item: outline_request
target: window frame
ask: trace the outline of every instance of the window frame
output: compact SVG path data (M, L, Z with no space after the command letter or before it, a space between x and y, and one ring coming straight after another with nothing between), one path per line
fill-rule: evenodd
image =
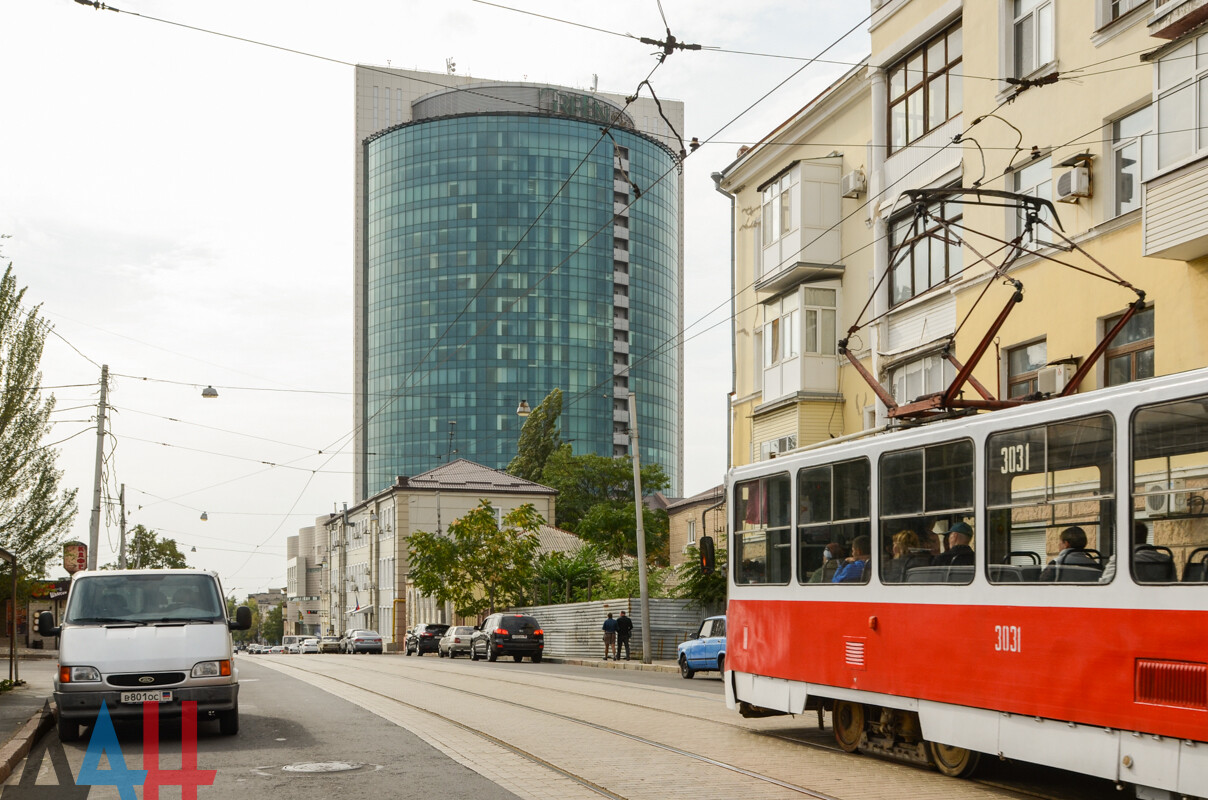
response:
M1152 377L1156 374L1155 364L1151 363L1152 374L1138 377L1137 373L1138 355L1147 352L1155 355L1155 335L1151 335L1147 338L1134 341L1110 347L1103 352L1103 387L1123 385ZM1111 365L1112 360L1128 356L1129 362L1129 379L1119 382L1112 382L1111 378L1112 374ZM1134 315L1120 333L1121 336L1128 330L1128 326L1138 321L1141 315L1150 314L1150 326L1152 330L1156 321L1155 305L1147 305L1146 308ZM1104 331L1110 331L1124 314L1118 314L1104 320Z
M889 277L886 281L890 308L902 305L950 281L963 271L963 253L959 244L948 242L943 245L943 264L942 279L937 281L934 261L938 240L934 235L943 233L943 225L926 220L922 231L915 233L914 211L912 210L892 218L887 226L889 251L891 260ZM963 204L939 201L927 207L931 216L937 216L950 224L959 224L963 219ZM910 281L909 294L899 299L897 295L898 273L904 270ZM921 266L926 266L927 285L921 288L917 285ZM916 264L916 256L920 251L926 256L926 265ZM904 237L901 242L895 241L900 232ZM945 211L949 209L956 209L956 213L950 215ZM933 213L937 205L939 213Z
M794 222L792 198L793 190L798 184L797 176L798 170L795 166L771 181L761 192L761 226L762 230L761 247L765 248L770 246L798 227Z
M1007 11L1009 26L1010 67L1012 76L1022 78L1038 73L1054 64L1056 60L1056 4L1054 0L1008 0ZM1021 25L1030 23L1031 28L1030 43L1034 64L1028 65L1021 63L1022 54L1019 45ZM1049 29L1046 36L1039 23L1042 15L1047 12ZM1031 4L1022 11L1016 9L1020 3Z
M1140 209L1142 185L1150 177L1157 159L1157 137L1155 133L1155 121L1156 105L1152 102L1144 106L1121 115L1110 122L1111 137L1112 211L1113 218ZM1136 169L1128 172L1130 176L1135 173L1135 183L1132 194L1132 208L1122 209L1121 187L1125 173L1122 163L1122 151L1134 146L1137 151ZM1123 124L1139 119L1143 115L1148 115L1148 123L1138 132L1122 137L1120 131Z
M1033 394L1038 391L1037 381L1039 370L1047 365L1047 339L1042 338L1031 342L1018 345L1007 349L1006 365L1007 369L1007 398L1021 397ZM1044 361L1037 368L1017 373L1013 372L1012 358L1014 354L1037 346L1043 344L1045 348ZM1014 391L1014 387L1027 384L1029 390L1017 395ZM1036 362L1028 362L1030 366Z
M1013 193L1053 201L1053 170L1051 153L1031 160L1012 171L1009 178ZM1021 211L1008 209L1008 215L1010 222L1007 238L1012 238L1016 236L1022 231L1024 222ZM1021 186L1022 178L1025 173L1041 164L1047 164L1047 168L1039 169L1039 174L1047 174L1047 179L1038 181L1028 186ZM1040 213L1042 218L1047 217L1047 209L1042 209Z
M963 62L963 36L962 19L958 19L907 53L885 71L887 82L886 140L890 154L901 150L947 122L963 111L962 74L952 74ZM945 113L942 120L933 121L932 106L932 87L943 82ZM918 94L918 114L921 128L916 135L911 125L911 103ZM895 113L900 107L902 111L903 140L895 144ZM938 67L930 63L934 46L942 43L944 48L943 65ZM952 54L953 35L959 46L959 52ZM921 70L919 77L912 81L911 72ZM893 86L900 74L900 92ZM918 58L917 66L910 62Z
M873 500L871 489L872 463L866 455L845 460L799 468L793 476L797 512L795 520L793 547L798 583L805 586L814 583L824 584L831 582L826 580L812 581L813 570L806 576L804 553L805 549L804 535L811 529L826 529L824 547L833 540L850 548L850 542L860 535L868 537L871 551L873 539L871 527ZM864 483L857 480L856 485L864 488L864 507L855 509L865 513L850 517L837 516L836 485L835 475L837 467L848 468L862 463L864 471ZM807 474L824 469L829 470L828 481L829 487L825 519L812 514L808 522L803 522L803 504L806 495L802 483ZM868 584L876 559L875 552L870 552L870 558L860 581L848 583ZM850 536L838 537L834 531L835 527L848 527ZM815 569L824 568L824 562Z
M735 585L788 585L792 576L792 476L786 471L763 475L735 483L731 514L732 538L730 544L732 579ZM761 538L764 549L763 580L745 579L742 571L747 569L744 551L748 539L754 544L757 538ZM743 488L752 484L758 484L758 496L753 500L760 505L756 511L757 519L748 521L750 500L741 501L740 493ZM771 508L769 485L772 481L782 479L785 483L780 497L784 499L785 507ZM773 547L787 551L777 557L784 580L766 580L770 573ZM784 516L775 517L777 510ZM775 532L777 541L772 540ZM778 524L772 525L774 519Z

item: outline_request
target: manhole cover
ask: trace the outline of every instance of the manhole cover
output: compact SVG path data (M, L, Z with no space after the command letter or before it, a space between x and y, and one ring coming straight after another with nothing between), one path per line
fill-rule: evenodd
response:
M355 770L361 768L364 764L338 761L331 762L312 762L287 765L282 767L282 771L302 773L326 773Z

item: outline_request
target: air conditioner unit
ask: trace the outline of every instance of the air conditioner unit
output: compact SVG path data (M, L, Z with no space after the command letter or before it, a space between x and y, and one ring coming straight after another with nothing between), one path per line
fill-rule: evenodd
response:
M1147 484L1144 513L1137 515L1145 517L1176 515L1186 513L1187 505L1187 497L1186 493L1171 492L1167 491L1167 486L1163 483Z
M1090 169L1084 166L1075 166L1064 171L1057 177L1055 199L1059 202L1076 202L1078 198L1086 198L1091 197L1091 190Z
M867 180L863 170L857 169L842 176L841 183L841 196L847 198L855 198L865 193L867 189Z
M1056 394L1065 388L1073 374L1073 366L1066 364L1058 364L1039 369L1037 373L1037 391L1042 394Z

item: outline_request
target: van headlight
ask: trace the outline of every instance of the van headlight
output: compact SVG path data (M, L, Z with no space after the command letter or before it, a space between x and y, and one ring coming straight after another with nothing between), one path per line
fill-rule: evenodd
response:
M194 665L191 675L195 678L214 677L222 677L231 675L231 663L228 659L227 660L211 661L200 662Z
M96 668L88 666L61 666L59 670L59 682L61 683L99 682L101 679L100 673Z

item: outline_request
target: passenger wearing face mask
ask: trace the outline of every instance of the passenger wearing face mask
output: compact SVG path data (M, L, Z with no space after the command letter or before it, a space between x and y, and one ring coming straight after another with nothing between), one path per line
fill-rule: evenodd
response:
M823 552L823 564L813 572L809 580L810 583L830 582L836 572L841 565L847 554L845 548L838 543L832 542L827 545Z

